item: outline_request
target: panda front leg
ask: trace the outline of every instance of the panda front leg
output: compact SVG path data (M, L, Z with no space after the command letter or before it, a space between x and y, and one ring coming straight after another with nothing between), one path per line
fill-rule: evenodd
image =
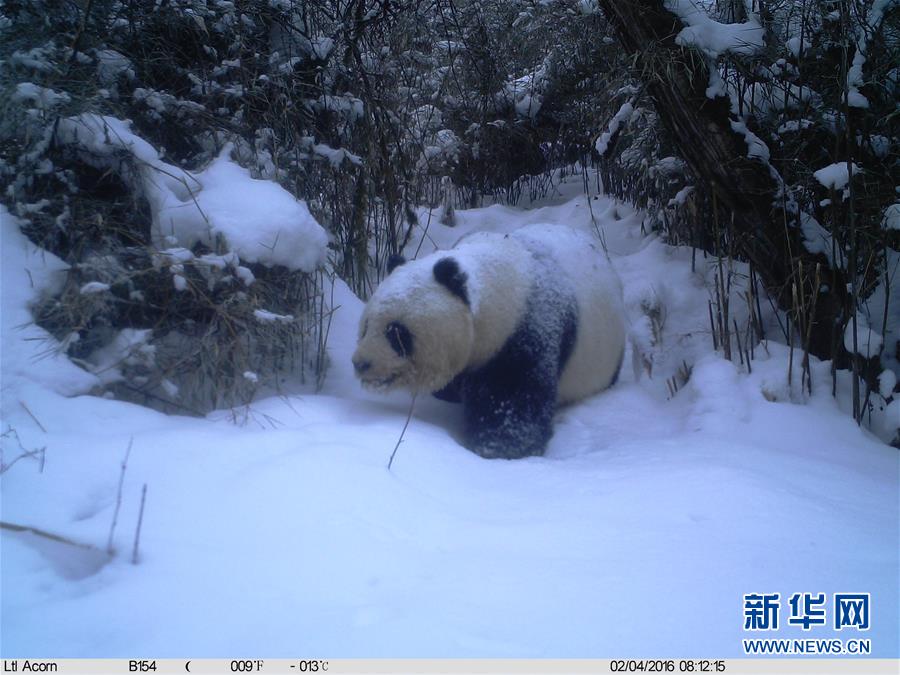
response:
M557 393L556 373L546 368L518 363L506 368L494 366L467 377L463 391L463 402L467 444L471 450L483 457L512 459L543 454L553 433L553 417L556 409Z

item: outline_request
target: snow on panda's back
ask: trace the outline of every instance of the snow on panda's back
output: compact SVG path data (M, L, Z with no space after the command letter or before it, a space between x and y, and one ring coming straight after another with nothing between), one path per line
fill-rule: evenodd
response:
M574 290L578 306L578 329L575 346L560 378L559 387L559 402L564 403L574 401L603 390L613 382L620 368L625 342L624 315L621 282L595 238L567 226L536 224L519 229L512 234L529 247L543 250L556 260L558 267L556 271L565 282L558 280L553 283L568 283Z
M474 232L464 237L451 249L442 254L456 259L467 277L467 286L474 323L474 339L468 365L470 369L478 368L496 355L510 335L514 333L525 311L533 278L533 264L530 252L520 239L514 236L490 232Z

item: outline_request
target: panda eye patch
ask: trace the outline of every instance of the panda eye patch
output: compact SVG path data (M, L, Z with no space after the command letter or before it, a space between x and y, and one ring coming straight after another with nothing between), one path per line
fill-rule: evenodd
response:
M391 322L386 329L386 337L391 347L399 356L404 357L410 356L413 351L413 337L407 327L400 323L396 322Z

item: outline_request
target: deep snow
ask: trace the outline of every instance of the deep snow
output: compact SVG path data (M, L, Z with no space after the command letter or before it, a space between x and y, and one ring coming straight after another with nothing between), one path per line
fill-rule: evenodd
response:
M500 206L457 212L458 227L450 229L429 218L419 255L449 246L470 230L509 231L530 222L564 223L593 231L592 212L621 278L638 355L653 364L652 377L630 355L615 388L561 411L546 457L513 461L483 460L460 446L461 412L453 405L421 397L390 473L385 466L407 417L408 395L380 397L360 389L349 366L362 304L338 281L329 343L333 365L322 393L261 400L246 409L216 412L203 419L166 416L128 403L70 394L97 381L66 361L47 357L46 334L27 324L27 300L51 282L61 264L48 255L17 253L27 246L8 213L1 212L3 236L3 430L15 429L25 449L46 448L43 473L36 458L21 459L2 475L2 521L42 529L96 548L90 550L2 529L2 656L137 656L520 657L742 657L741 637L800 637L794 626L763 636L743 633L742 594L780 592L783 611L794 592L871 592L871 629L864 634L815 628L801 637L871 638L874 656L898 657L898 453L852 422L831 398L828 365L813 361L813 396L802 394L797 354L791 387L787 379L788 349L772 340L756 347L752 375L712 351L707 311L713 262L698 256L696 273L691 273L691 253L641 234L640 213L606 198L573 197L580 178L554 200L526 211ZM132 438L112 560L103 555L112 521L121 462ZM138 565L129 564L141 488L148 486ZM666 382L686 361L691 377L671 398ZM5 437L4 463L21 452L13 439ZM745 323L746 311L735 301L735 317Z

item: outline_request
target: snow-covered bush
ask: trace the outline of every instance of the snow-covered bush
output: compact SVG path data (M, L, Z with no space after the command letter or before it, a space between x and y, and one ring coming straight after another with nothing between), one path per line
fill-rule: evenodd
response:
M59 340L68 356L98 376L107 393L170 410L202 413L212 408L249 402L258 388L278 389L286 375L315 383L324 375L324 307L321 301L321 267L325 260L327 236L305 204L272 181L255 180L235 159L248 163L254 174L278 179L246 140L253 130L240 122L246 106L239 83L246 74L233 64L246 50L268 44L268 27L229 3L176 2L156 7L146 4L90 3L85 7L38 1L5 3L0 20L3 53L0 170L4 199L30 239L70 263L68 278L62 291L36 308L36 321ZM261 321L259 312L291 317L291 321ZM271 20L267 2L253 7Z

